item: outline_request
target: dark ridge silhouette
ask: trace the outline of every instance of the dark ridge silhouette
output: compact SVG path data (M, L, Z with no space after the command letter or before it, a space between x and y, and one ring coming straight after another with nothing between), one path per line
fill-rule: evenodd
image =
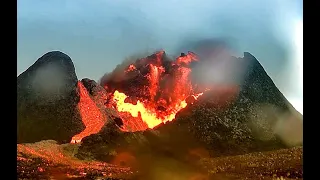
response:
M73 63L69 56L59 51L53 51L45 54L41 57L31 66L24 72L17 77L17 96L18 134L17 143L26 143L49 139L56 140L59 142L66 142L70 141L72 136L80 132L84 129L84 125L83 125L76 107L79 100L79 96L77 90L77 81L78 81Z

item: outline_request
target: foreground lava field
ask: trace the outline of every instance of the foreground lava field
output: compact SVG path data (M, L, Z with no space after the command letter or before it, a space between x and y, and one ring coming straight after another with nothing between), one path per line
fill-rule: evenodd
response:
M58 145L55 141L49 140L31 144L18 144L17 157L17 174L19 179L124 179L122 180L148 179L152 180L173 178L179 180L202 180L213 179L217 180L242 179L303 179L303 172L302 147L298 147L273 151L253 153L243 155L214 158L204 158L194 161L193 168L198 170L189 171L187 167L182 167L178 170L173 170L169 168L159 166L155 165L154 169L162 173L153 173L152 177L148 176L138 169L134 169L130 167L124 167L95 161L85 160L79 160L73 156L79 145L75 144L66 144ZM178 164L172 160L166 162Z

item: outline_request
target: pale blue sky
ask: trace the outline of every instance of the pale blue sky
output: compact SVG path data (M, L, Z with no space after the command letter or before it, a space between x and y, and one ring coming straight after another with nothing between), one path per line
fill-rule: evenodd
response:
M298 104L302 104L302 83L296 83L300 76L299 65L302 59L298 62L296 55L298 50L295 45L295 29L297 21L302 20L302 0L186 0L164 0L160 1L154 0L89 0L18 0L18 74L24 71L46 52L53 50L61 50L71 57L76 67L76 71L79 79L86 77L97 80L105 73L110 71L126 57L132 54L160 49L164 49L170 54L175 55L186 46L188 41L210 38L223 37L233 41L230 42L240 56L243 56L242 51L247 51L251 53L260 61L276 84L289 100Z

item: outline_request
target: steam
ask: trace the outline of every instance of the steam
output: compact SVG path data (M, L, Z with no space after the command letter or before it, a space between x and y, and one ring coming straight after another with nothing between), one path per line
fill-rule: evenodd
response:
M64 78L69 75L66 75L64 71L60 64L51 63L41 67L42 68L38 68L36 72L33 80L32 87L34 90L34 92L38 92L42 95L47 95L47 99L51 101L57 101L61 98L69 96L71 94L66 93L66 87L67 89L71 88L65 85L68 84L67 79Z
M233 57L234 53L232 49L227 42L220 39L209 39L205 40L202 40L191 44L195 46L189 48L198 55L200 59L200 63L195 65L192 70L192 80L196 83L204 84L225 85L234 85L241 84L243 80L246 69L248 64L240 58Z
M253 116L249 118L248 125L251 127L253 135L260 140L266 141L274 139L275 137L279 137L285 145L289 146L293 146L302 145L303 141L302 136L303 138L303 125L301 120L303 116L292 109L290 114L286 113L282 113L279 109L274 106L270 104L261 104L256 107L252 107L251 109Z

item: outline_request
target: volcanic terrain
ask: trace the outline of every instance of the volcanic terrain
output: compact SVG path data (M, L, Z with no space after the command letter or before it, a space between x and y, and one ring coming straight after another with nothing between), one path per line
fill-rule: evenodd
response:
M144 179L148 180L179 179L271 179L279 178L292 179L302 179L302 117L280 92L257 59L246 51L243 58L232 57L227 53L210 53L192 52L182 53L174 58L170 57L163 51L156 52L146 57L131 59L117 66L111 73L107 73L97 82L88 78L78 80L71 57L61 52L53 51L45 54L17 78L18 129L17 170L19 179Z

